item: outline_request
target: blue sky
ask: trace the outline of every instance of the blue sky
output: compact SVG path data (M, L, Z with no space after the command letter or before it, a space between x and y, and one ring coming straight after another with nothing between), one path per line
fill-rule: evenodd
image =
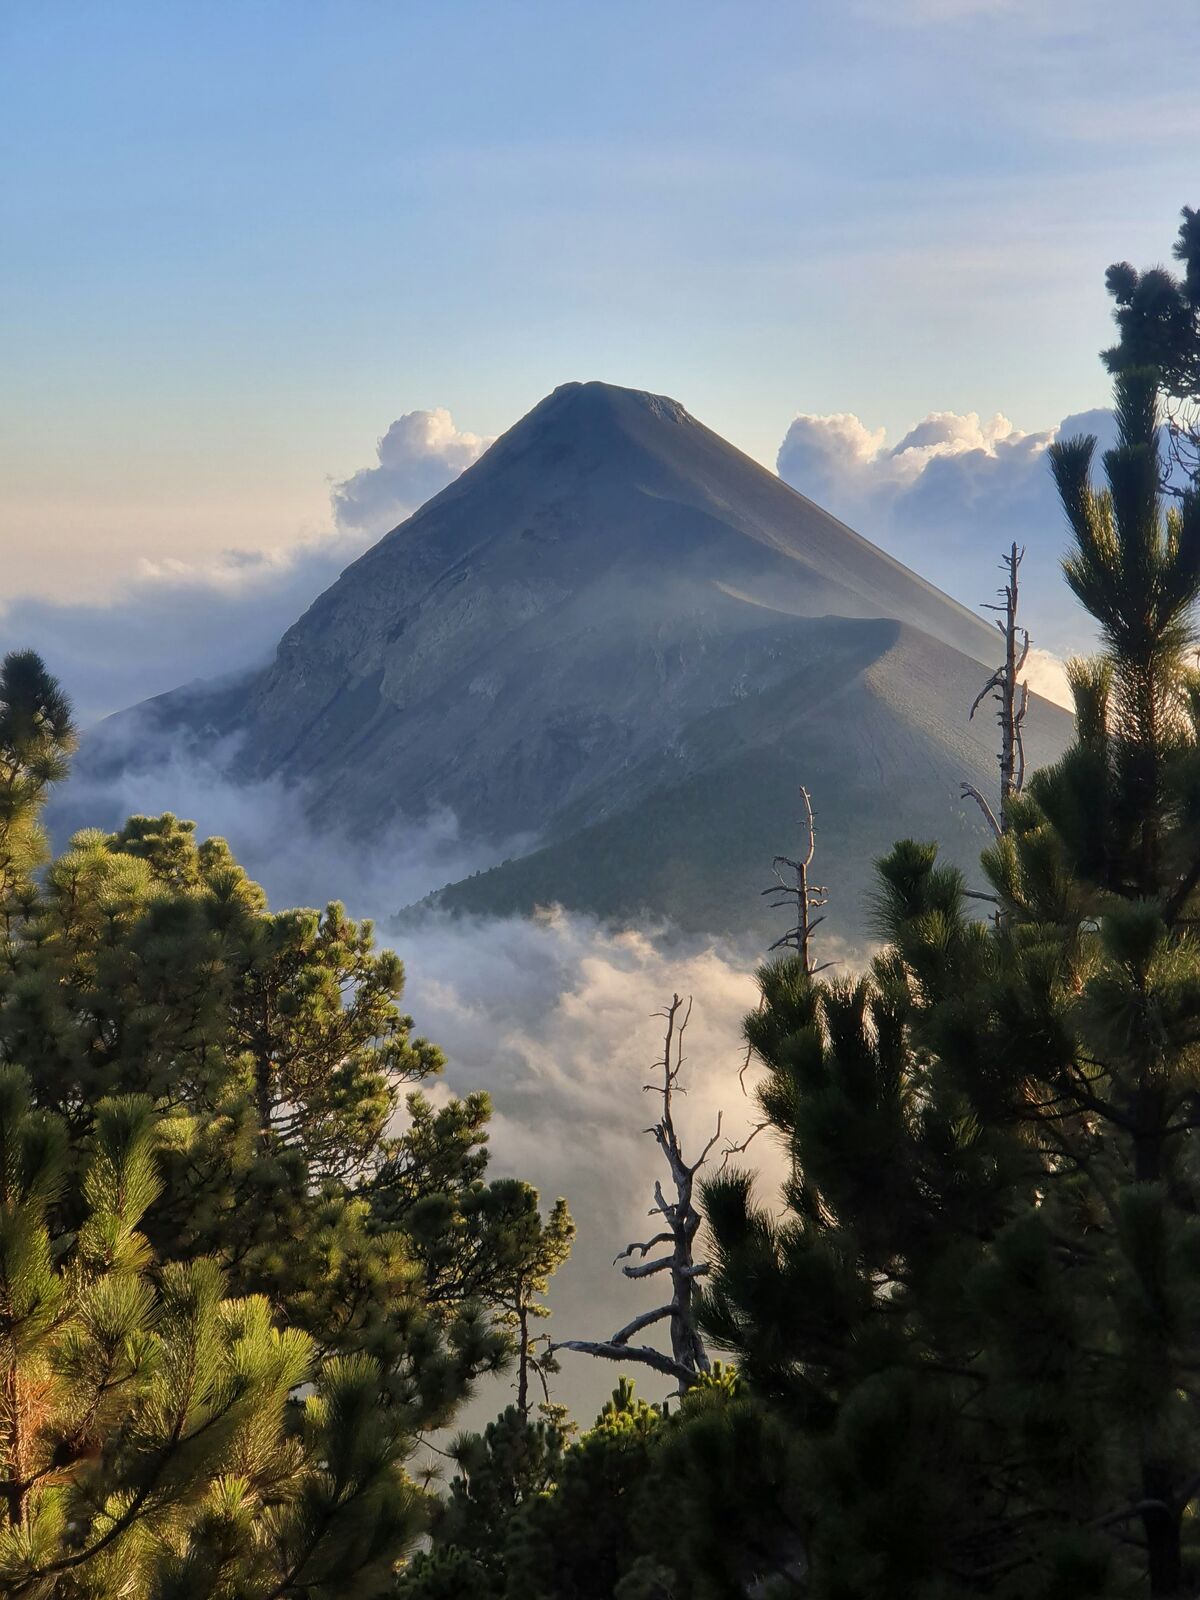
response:
M1198 201L1200 10L1192 0L1160 0L1150 27L1110 0L848 0L835 4L639 0L410 4L405 0L22 3L0 8L3 424L0 434L0 595L120 596L148 570L318 539L330 528L329 487L373 460L376 439L402 412L446 406L461 430L493 436L560 381L591 376L667 392L769 465L795 413L852 413L896 439L929 411L1004 413L1022 430L1045 429L1106 399L1096 348L1109 337L1103 266L1166 256L1180 205Z

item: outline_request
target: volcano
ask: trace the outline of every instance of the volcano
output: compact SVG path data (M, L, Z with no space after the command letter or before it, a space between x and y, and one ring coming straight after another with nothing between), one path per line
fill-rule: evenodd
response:
M301 783L314 815L366 839L392 821L449 808L465 834L495 843L524 839L518 856L438 893L438 904L466 912L520 912L551 901L621 920L652 916L696 932L764 935L778 922L759 897L775 855L797 846L800 784L811 790L818 814L818 873L832 888L831 924L856 936L873 861L897 836L938 837L953 858L972 863L984 838L978 816L958 799L963 778L991 793L996 781L994 724L966 714L1000 647L995 629L832 517L664 397L592 382L562 385L508 431L469 470L356 561L283 636L271 666L235 685L165 696L145 708L158 725L210 740L237 734L236 775ZM1035 697L1027 721L1027 752L1033 765L1057 755L1070 735L1068 715Z

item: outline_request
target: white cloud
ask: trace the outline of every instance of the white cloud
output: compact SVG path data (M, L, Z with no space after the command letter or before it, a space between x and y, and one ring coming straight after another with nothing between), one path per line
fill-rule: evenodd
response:
M332 488L334 515L340 527L382 536L457 477L486 450L493 440L456 429L450 412L444 408L408 412L395 421L377 443L377 465L364 468Z
M978 413L930 412L895 445L889 447L885 428L870 430L855 414L798 414L793 420L778 453L779 474L803 492L805 482L831 484L842 493L862 499L871 495L895 500L915 488L932 464L976 455L975 469L990 470L982 464L1019 462L1024 470L1038 463L1056 430L1030 434L1018 430L1001 412L983 422Z
M175 559L143 560L123 594L108 603L62 603L28 595L0 604L0 649L35 647L68 690L83 724L192 680L246 670L268 659L283 632L366 546L362 535L332 535L283 549L226 552L211 563L191 563Z
M191 561L175 557L143 557L120 595L110 601L62 603L43 597L23 596L0 601L0 649L35 647L68 689L83 724L196 679L245 671L268 661L282 634L369 544L456 477L492 442L456 429L447 409L405 413L378 442L377 463L332 486L331 507L338 530L294 545L262 549L230 549L207 561Z
M1067 679L1065 664L1062 658L1047 650L1032 645L1026 660L1023 677L1033 692L1069 710L1074 710L1074 700Z
M1031 433L1018 429L1000 412L986 420L977 413L931 412L893 445L883 429L872 430L854 414L796 415L778 452L777 467L783 479L970 606L990 601L1000 580L996 562L1013 539L1026 549L1022 597L1024 616L1042 647L1065 653L1092 648L1092 629L1062 581L1058 563L1066 544L1066 530L1045 452L1055 437L1090 431L1107 447L1114 435L1111 412L1098 410L1066 418L1059 425Z
M196 820L201 833L227 837L245 866L266 886L273 905L323 905L335 897L359 908L361 914L388 918L433 890L530 847L529 835L487 845L461 837L455 817L445 810L417 819L398 818L369 846L334 829L317 830L309 818L304 789L275 779L241 784L228 776L236 751L236 739L206 743L201 750L186 738L171 739L146 731L137 714L92 732L67 784L55 797L50 810L51 827L59 843L80 826L118 827L129 814L170 812Z

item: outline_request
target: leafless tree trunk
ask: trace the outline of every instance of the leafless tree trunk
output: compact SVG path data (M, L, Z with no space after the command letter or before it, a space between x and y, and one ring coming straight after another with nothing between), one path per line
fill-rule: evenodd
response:
M809 880L809 872L815 853L815 819L810 794L802 785L800 791L804 808L808 840L807 851L796 860L782 855L774 857L773 865L777 882L762 891L762 895L775 895L772 910L794 905L795 921L792 927L771 945L770 949L792 948L799 953L807 973L812 976L833 964L828 962L814 965L811 952L812 934L825 917L812 915L828 903L825 887L812 885ZM792 876L791 882L784 874L785 867Z
M773 861L776 883L761 891L763 896L773 895L772 909L794 908L793 926L770 946L771 951L786 948L797 951L808 975L812 977L837 964L833 962L814 963L812 952L813 933L825 917L812 915L828 904L826 887L812 884L809 875L815 853L815 815L809 791L801 785L800 792L804 810L808 844L805 853L797 859L777 855ZM732 1156L744 1153L761 1132L771 1125L767 1118L755 1123L741 1142L727 1144L723 1152L722 1170ZM738 1079L743 1093L747 1094L746 1077L752 1058L752 1047L747 1044ZM792 876L785 875L785 867Z
M1018 625L1019 569L1025 553L1014 541L1000 568L1007 574L1007 581L998 591L1002 602L984 607L1001 614L996 623L1005 641L1005 659L984 685L971 706L969 721L990 693L998 706L997 717L1001 732L1000 766L1000 813L998 819L989 802L975 786L963 781L962 794L976 800L996 838L1008 829L1011 798L1023 790L1025 774L1023 724L1028 707L1029 689L1019 678L1030 649L1029 632Z
M610 1360L640 1363L677 1380L680 1394L694 1384L699 1373L709 1371L709 1362L696 1326L694 1303L696 1280L709 1272L708 1263L694 1260L694 1242L703 1219L694 1202L695 1179L721 1134L721 1116L712 1136L692 1163L685 1159L673 1120L674 1095L683 1092L679 1083L684 1039L692 1005L675 994L662 1015L666 1023L663 1055L657 1063L662 1078L642 1087L662 1098L661 1116L647 1132L654 1138L669 1170L673 1199L668 1199L660 1180L654 1184L654 1203L648 1216L661 1219L664 1228L645 1241L630 1242L615 1259L626 1276L635 1280L668 1273L672 1291L667 1302L634 1318L605 1341L572 1340L553 1345L554 1350L571 1350ZM630 1344L633 1336L660 1322L669 1322L671 1355L644 1344ZM664 1253L647 1260L661 1246Z

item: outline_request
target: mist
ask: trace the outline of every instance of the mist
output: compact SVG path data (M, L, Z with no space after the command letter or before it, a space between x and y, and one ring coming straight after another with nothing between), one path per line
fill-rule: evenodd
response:
M444 1077L428 1087L433 1100L484 1088L494 1100L490 1171L533 1182L546 1205L564 1195L579 1228L571 1259L550 1284L554 1337L604 1337L654 1303L654 1286L627 1280L611 1262L628 1241L644 1237L654 1179L662 1174L648 1129L658 1105L643 1089L662 1050L662 1009L674 993L693 998L678 1119L686 1152L698 1152L722 1115L722 1136L711 1157L713 1165L754 1126L753 1072L742 1085L741 1020L755 1002L754 955L706 938L682 938L668 926L621 930L552 906L529 918L468 919L411 908L431 891L533 843L518 839L491 846L463 836L450 812L395 823L372 845L311 823L300 791L276 782L237 784L223 774L227 748L199 757L183 745L154 744L154 756L105 776L83 764L51 804L49 820L58 849L79 826L117 827L127 815L172 812L196 821L198 836L222 835L277 908L341 900L353 916L374 919L380 942L398 950L406 969L405 1005L421 1034L438 1042L448 1058ZM566 1352L553 1391L582 1422L590 1420L625 1368ZM783 1163L764 1132L742 1159L758 1167L764 1196L776 1189ZM510 1400L508 1376L485 1383L464 1417L479 1426ZM642 1393L659 1399L669 1391L669 1380L631 1366ZM852 952L828 950L852 965Z

